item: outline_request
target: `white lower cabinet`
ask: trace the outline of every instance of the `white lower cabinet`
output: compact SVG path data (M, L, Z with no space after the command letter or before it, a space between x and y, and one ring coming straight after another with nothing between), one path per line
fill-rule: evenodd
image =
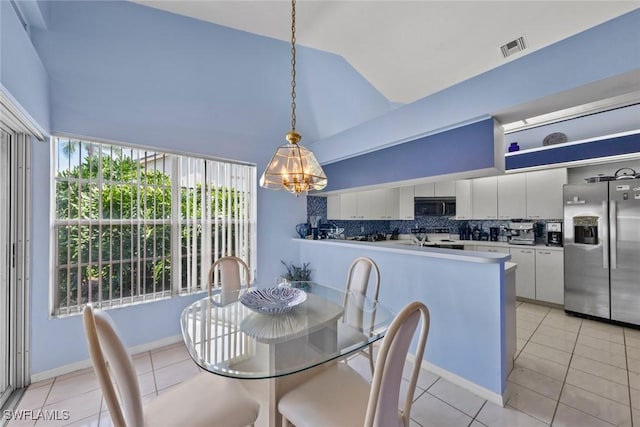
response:
M536 264L535 268L536 290L536 299L538 300L564 305L564 258L563 251L539 249L537 249L535 258Z
M532 299L536 299L536 267L535 250L533 249L517 248L510 248L511 262L517 263L516 276L516 296Z
M508 247L493 246L487 245L476 245L476 249L474 250L481 252L503 253L508 253L510 252Z

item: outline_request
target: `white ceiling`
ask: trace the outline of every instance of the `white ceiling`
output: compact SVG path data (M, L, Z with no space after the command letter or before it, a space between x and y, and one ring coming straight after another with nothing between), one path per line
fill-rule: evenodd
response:
M508 0L500 1L409 1L343 0L339 1L297 0L297 43L340 55L392 102L409 103L611 19L640 7L640 1L540 1ZM284 40L290 40L290 1L246 0L224 1L204 0L137 0L138 3L257 34ZM502 57L499 46L521 36L525 38L527 49L506 59Z

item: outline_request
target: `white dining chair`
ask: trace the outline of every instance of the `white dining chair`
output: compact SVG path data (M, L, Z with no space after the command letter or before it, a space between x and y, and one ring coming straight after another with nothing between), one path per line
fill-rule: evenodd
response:
M114 427L141 427L145 426L162 427L239 427L253 425L259 414L260 405L234 380L203 372L167 390L143 406L138 380L133 362L118 334L110 316L103 311L94 309L88 304L83 311L83 319L90 357Z
M352 262L348 271L345 296L343 306L345 310L343 321L349 325L358 329L363 333L372 331L364 331L363 327L366 323L364 317L365 313L364 304L369 288L370 277L372 270L375 274L373 285L373 290L371 299L374 304L378 302L379 289L380 283L380 272L376 263L370 257L358 257ZM363 351L368 357L372 375L374 370L373 350L370 346L368 349ZM372 328L374 323L374 319L368 319L369 327Z
M371 385L361 376L347 365L338 363L322 371L307 381L283 395L278 404L278 409L283 418L282 426L287 427L292 423L297 427L408 427L410 420L410 411L423 357L428 334L430 320L428 308L423 303L415 301L409 304L397 315L391 324L383 340L376 362L373 379ZM411 341L420 322L421 326L409 386L406 391L403 408L399 411L400 393L403 370Z
M216 269L219 269L219 280L220 286L224 291L239 290L242 284L242 276L244 275L247 287L250 287L250 273L248 265L241 258L234 256L225 256L216 260L210 267L208 275L208 294L211 295L215 276Z

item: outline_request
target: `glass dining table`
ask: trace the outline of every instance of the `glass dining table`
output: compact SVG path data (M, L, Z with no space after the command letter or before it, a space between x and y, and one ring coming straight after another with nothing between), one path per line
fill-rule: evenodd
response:
M229 291L217 290L211 295L197 301L185 308L181 316L181 327L184 340L191 357L202 369L215 374L240 380L247 389L261 404L260 417L255 425L280 426L280 417L277 411L277 400L287 391L341 358L365 348L383 337L394 316L390 310L362 295L335 288L315 282L293 282L294 292L304 300L294 307L286 307L287 312L278 314L264 314L260 302L265 290L259 287Z

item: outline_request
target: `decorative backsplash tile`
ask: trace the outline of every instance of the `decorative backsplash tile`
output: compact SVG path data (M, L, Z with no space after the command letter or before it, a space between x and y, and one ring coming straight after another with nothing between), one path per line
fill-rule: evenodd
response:
M412 220L335 220L327 221L327 202L325 197L311 196L307 196L307 216L318 216L322 217L321 223L331 222L340 228L344 228L344 237L363 236L376 233L381 233L390 234L394 229L398 229L398 234L410 234L412 228L442 229L447 228L451 234L458 234L460 226L466 223L473 227L477 226L488 232L490 227L506 227L510 221L500 220L473 220L465 221L442 217L423 217ZM538 238L543 238L547 222L562 222L562 219L536 220L536 234Z

